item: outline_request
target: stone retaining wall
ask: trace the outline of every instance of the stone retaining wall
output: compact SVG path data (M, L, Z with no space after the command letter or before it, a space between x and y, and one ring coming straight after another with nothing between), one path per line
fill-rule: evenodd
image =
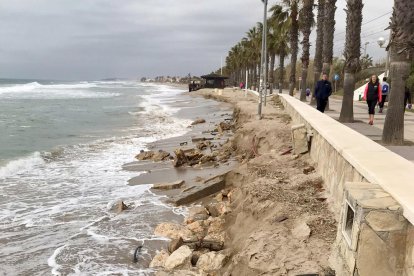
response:
M317 163L317 170L324 179L327 190L328 200L336 216L338 223L338 230L335 253L339 262L335 264L337 275L354 275L366 276L377 275L414 276L414 188L412 178L414 171L414 164L407 160L391 152L377 143L319 112L314 108L288 95L283 94L279 97L288 114L292 117L293 124L304 124L311 137L309 148L311 159ZM360 193L372 198L367 198L355 200L355 193Z

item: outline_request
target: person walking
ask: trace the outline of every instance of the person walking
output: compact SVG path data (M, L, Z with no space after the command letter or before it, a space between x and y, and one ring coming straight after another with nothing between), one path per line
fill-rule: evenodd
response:
M328 100L332 93L332 86L330 82L328 80L328 75L325 73L323 73L322 78L322 80L320 80L316 83L315 90L315 96L317 103L317 110L323 113L324 113Z
M364 98L363 98L367 103L368 107L369 119L369 125L373 125L374 118L375 112L375 108L378 102L382 102L382 92L381 85L380 85L378 77L376 75L372 75L368 84L366 85L364 93Z
M406 108L410 109L412 108L411 93L408 87L406 85L405 89L404 98L404 113Z
M383 113L384 104L388 95L390 88L390 87L387 81L387 77L384 77L383 80L382 85L381 83L382 89L382 99L380 103L379 101L379 113Z

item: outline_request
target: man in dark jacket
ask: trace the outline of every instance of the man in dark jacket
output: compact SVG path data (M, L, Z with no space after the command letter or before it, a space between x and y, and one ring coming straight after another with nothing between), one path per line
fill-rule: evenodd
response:
M327 80L328 78L327 74L323 72L322 80L318 81L315 87L315 96L317 103L317 108L320 112L324 113L326 106L327 105L329 96L331 96L332 92L332 88L331 83Z

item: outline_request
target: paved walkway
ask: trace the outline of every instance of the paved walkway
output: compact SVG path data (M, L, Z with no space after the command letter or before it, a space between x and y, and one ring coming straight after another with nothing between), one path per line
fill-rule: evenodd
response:
M373 127L368 124L368 109L365 102L354 102L354 115L355 123L346 123L345 125L366 136L377 142L381 142L382 134L386 112L386 107L383 114L376 113ZM411 161L414 162L414 113L406 112L405 117L405 123L404 132L405 140L407 145L403 146L385 146L389 149L394 152ZM330 101L330 110L325 112L325 113L338 121L340 113L342 100L331 96ZM284 93L288 93L288 91L284 91Z

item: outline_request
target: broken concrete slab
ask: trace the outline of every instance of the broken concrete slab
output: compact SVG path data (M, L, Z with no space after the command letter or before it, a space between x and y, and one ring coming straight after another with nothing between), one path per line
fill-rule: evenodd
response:
M152 189L165 190L169 190L181 188L184 185L185 181L183 180L178 180L178 181L167 183L157 183L152 186Z
M216 193L225 188L225 180L223 175L220 175L205 181L202 185L195 187L172 198L171 197L171 202L177 205L187 204L210 195Z
M298 125L293 125L291 128L292 136L293 148L293 152L296 154L301 154L305 153L309 151L308 145L307 130L304 124L300 124Z

